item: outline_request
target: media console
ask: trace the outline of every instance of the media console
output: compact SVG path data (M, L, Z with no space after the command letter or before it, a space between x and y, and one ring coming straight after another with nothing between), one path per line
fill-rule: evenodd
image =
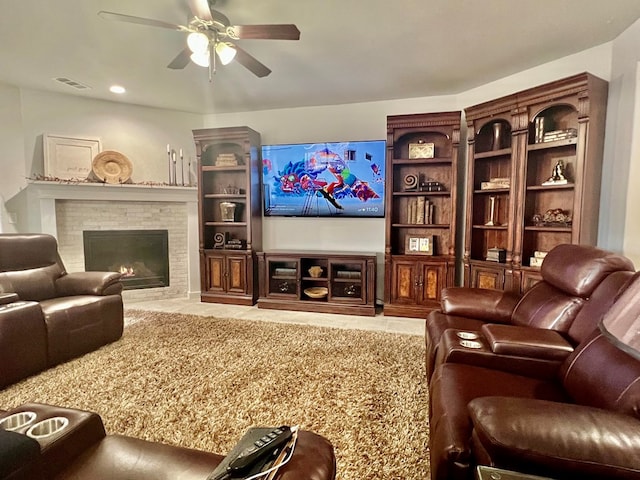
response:
M258 307L272 309L375 316L375 301L376 253L340 252L296 251L273 250L258 253L259 282L260 286Z

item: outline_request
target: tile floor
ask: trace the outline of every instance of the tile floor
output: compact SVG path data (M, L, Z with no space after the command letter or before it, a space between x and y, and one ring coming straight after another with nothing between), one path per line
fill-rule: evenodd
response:
M265 309L254 306L246 306L206 303L201 303L199 299L179 298L161 300L145 301L125 301L126 308L200 315L208 315L220 317L302 324L340 328L370 330L424 336L425 322L424 318L407 318L386 316L382 313L378 313L375 317L275 310Z

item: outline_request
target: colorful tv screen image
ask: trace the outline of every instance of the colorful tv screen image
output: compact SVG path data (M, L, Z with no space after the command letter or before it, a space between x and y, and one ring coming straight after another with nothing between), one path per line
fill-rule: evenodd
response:
M384 217L385 161L385 140L332 143L296 144L262 146L263 167L264 209L265 216L366 217Z

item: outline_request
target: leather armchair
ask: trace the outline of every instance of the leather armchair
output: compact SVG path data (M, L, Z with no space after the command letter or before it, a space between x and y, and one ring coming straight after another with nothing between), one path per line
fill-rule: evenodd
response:
M554 357L547 365L540 365L542 375L555 371L561 360L568 355L581 340L592 331L601 315L611 304L619 290L627 283L634 272L633 262L623 256L593 247L582 245L564 244L556 247L549 252L541 267L542 280L522 295L504 291L474 288L454 287L443 290L441 310L430 312L427 318L425 335L427 375L430 379L437 362L446 361L452 352L438 352L447 330L482 332L482 337L500 334L502 350L514 338L528 338L530 349L553 348L558 346L565 352L561 358ZM472 361L489 362L495 361L497 357L490 355L479 358L484 353L494 353L489 342L483 344ZM470 352L458 349L455 353L459 359ZM501 362L508 368L520 368L516 363ZM488 324L500 324L519 328L497 328ZM539 332L540 328L557 332L549 337L548 332ZM543 354L539 353L535 358L540 359ZM525 363L524 369L533 366Z
M431 418L430 427L430 451L432 480L472 479L475 466L482 464L557 479L640 479L640 361L616 348L596 327L561 364L553 378L538 378L534 375L516 374L501 370L460 363L443 363L436 367L429 386ZM617 305L640 304L640 275L635 275L604 315L620 315Z
M115 272L87 272L67 273L58 253L56 238L45 234L0 234L0 241L0 305L0 340L0 356L4 355L12 360L0 367L0 387L18 380L26 376L96 349L121 337L124 321L120 274Z

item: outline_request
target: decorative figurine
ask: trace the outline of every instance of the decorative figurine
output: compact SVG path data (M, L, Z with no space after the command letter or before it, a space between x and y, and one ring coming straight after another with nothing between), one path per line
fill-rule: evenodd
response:
M556 185L564 185L569 183L564 174L564 168L565 168L563 160L559 159L556 163L553 169L551 177L546 181L542 183L543 186Z

